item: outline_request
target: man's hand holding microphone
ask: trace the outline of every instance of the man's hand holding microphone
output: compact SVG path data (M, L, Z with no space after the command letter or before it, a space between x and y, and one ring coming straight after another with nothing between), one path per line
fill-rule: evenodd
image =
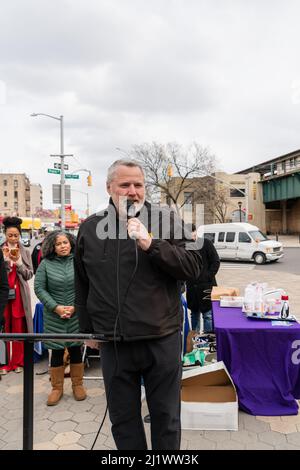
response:
M152 240L152 238L148 232L145 226L136 218L130 218L127 224L129 237L136 240L137 241L137 245L144 251L148 250L151 244Z

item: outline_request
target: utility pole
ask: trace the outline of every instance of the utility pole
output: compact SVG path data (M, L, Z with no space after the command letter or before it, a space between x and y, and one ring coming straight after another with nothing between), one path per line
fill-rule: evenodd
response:
M63 117L61 114L60 119L60 152L61 174L61 225L61 229L65 231L65 179L64 158L64 142L63 121Z
M90 211L89 204L89 194L88 192L84 192L79 190L71 189L72 192L75 192L83 194L86 196L86 214L88 218L89 215L89 209Z
M72 155L65 155L64 152L64 115L56 116L51 115L44 113L32 113L31 116L34 117L40 116L44 116L60 121L60 155L50 155L53 156L60 157L61 171L60 188L61 186L61 229L64 230L65 228L65 179L64 158L67 156L74 156Z
M244 182L246 183L245 186L245 222L249 223L248 222L249 212L249 181L250 175L246 175L245 178L246 181Z

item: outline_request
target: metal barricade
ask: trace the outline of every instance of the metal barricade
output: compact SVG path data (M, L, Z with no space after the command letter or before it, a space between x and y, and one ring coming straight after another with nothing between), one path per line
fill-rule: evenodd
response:
M23 450L33 450L33 404L34 382L34 363L33 359L34 351L34 343L38 341L52 340L61 341L69 340L72 341L76 340L81 341L89 340L106 341L101 335L89 334L55 334L33 333L0 333L0 340L5 341L24 341L24 365L23 388Z

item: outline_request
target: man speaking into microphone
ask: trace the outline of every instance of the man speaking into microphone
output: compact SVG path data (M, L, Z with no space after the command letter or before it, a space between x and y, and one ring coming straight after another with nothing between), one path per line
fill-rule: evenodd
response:
M154 206L145 200L145 179L143 169L138 162L131 160L117 160L109 167L107 177L107 189L110 199L107 209L91 216L80 226L75 253L75 281L76 293L75 306L80 322L81 331L102 335L108 341L101 343L101 362L113 436L118 450L147 450L147 445L141 411L141 378L143 378L151 421L151 441L153 450L178 450L180 446L181 427L180 422L181 348L182 309L180 298L180 281L197 279L200 274L201 260L199 250L187 249L188 240L184 233L183 224L170 209Z

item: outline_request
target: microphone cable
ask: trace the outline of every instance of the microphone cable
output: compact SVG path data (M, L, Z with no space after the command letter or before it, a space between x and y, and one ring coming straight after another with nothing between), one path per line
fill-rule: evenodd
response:
M136 274L138 266L138 251L137 242L134 238L135 252L135 265L127 287L122 305L121 306L120 299L120 239L118 236L117 253L117 299L118 311L115 322L114 327L114 334L113 338L115 355L116 360L113 374L108 388L108 392L106 402L106 407L103 418L92 445L90 450L93 450L102 428L106 418L108 409L108 403L112 387L112 383L114 376L118 370L119 364L119 360L117 348L117 340L116 335L118 322L122 311L126 301L129 289Z

